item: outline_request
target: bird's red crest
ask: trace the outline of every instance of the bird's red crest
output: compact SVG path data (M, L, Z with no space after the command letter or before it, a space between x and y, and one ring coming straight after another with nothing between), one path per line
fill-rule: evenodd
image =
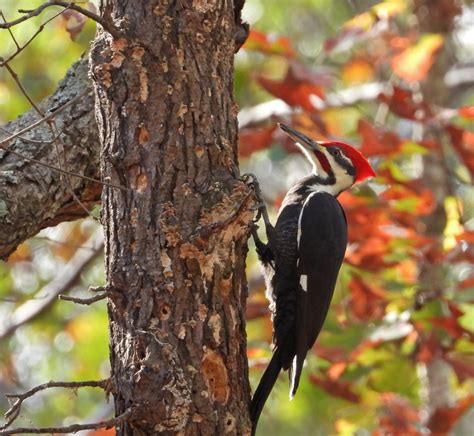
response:
M345 155L350 158L356 170L356 174L355 181L359 182L364 180L370 177L375 177L376 174L367 159L363 156L361 152L350 145L346 143L340 142L334 142L331 141L327 142L320 142L320 144L326 147L331 146L335 146L341 148Z

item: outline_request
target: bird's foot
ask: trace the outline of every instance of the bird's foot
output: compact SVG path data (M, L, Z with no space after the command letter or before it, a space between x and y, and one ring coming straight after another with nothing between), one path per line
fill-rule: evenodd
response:
M267 210L260 187L257 177L251 173L247 173L242 176L243 183L246 183L253 192L257 201L253 209L257 211L256 216L253 221L254 223L258 222L262 217L266 225L271 224L269 219Z

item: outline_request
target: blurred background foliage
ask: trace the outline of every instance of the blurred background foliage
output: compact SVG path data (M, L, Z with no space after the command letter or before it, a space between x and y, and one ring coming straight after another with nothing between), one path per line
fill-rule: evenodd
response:
M337 138L358 146L376 168L378 177L340 196L348 217L350 242L331 310L320 339L308 357L298 396L289 403L287 378L282 375L264 410L259 429L259 434L290 435L441 434L470 435L474 426L474 250L474 122L474 5L472 1L439 0L301 0L294 2L267 0L247 0L243 16L252 26L249 40L236 56L235 91L239 106L241 170L256 173L274 219L288 186L311 170L294 145L275 127L278 120L290 124L316 139ZM82 380L106 378L108 374L107 318L104 301L85 307L54 298L59 292L89 298L88 286L104 283L98 223L91 218L47 229L20 246L7 263L0 263L0 392L22 391L49 380ZM61 10L52 8L12 30L21 46L48 20L41 33L9 64L36 103L51 92L71 64L87 50L95 30L93 23L71 13L53 18ZM98 390L82 389L77 392L53 390L26 401L20 420L29 425L55 425L96 420L111 415L112 407ZM248 255L248 349L251 383L255 387L271 354L271 328L261 273L253 249ZM0 126L31 107L7 70L0 67ZM39 2L3 0L0 8L9 22L19 16L17 8L35 8ZM5 59L16 49L9 32L0 31L0 56ZM0 395L0 410L6 411L9 403ZM10 326L25 319L17 329Z

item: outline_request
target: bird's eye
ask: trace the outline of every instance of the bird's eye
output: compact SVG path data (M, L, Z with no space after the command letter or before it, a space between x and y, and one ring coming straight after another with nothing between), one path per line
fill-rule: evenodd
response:
M340 150L338 149L333 149L331 152L332 156L340 156L341 154Z

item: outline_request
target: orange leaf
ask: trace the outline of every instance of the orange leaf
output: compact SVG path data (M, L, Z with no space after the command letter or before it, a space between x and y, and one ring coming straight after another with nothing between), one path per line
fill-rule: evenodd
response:
M474 106L466 106L458 109L458 112L459 116L464 117L462 118L474 119Z
M342 75L342 80L348 85L357 84L367 82L373 79L375 73L373 64L367 61L360 59L353 59L347 63L343 66Z
M288 57L293 57L295 53L288 38L266 34L257 30L251 29L248 37L243 47L249 50L253 50L262 52L266 54L271 54L280 55Z
M349 305L355 317L360 320L379 319L383 317L385 307L387 303L385 300L385 292L380 288L375 285L364 282L359 276L355 275L349 283L348 287L351 295Z
M424 34L416 44L408 48L392 59L391 64L394 71L399 77L409 82L415 82L423 80L432 66L435 60L435 56L442 46L444 42L444 38L439 34Z
M330 368L328 369L327 374L330 380L337 380L344 372L347 367L347 363L345 362L337 362L333 364L332 364Z
M461 234L456 236L456 239L459 241L465 241L471 244L474 244L474 231L465 231Z

